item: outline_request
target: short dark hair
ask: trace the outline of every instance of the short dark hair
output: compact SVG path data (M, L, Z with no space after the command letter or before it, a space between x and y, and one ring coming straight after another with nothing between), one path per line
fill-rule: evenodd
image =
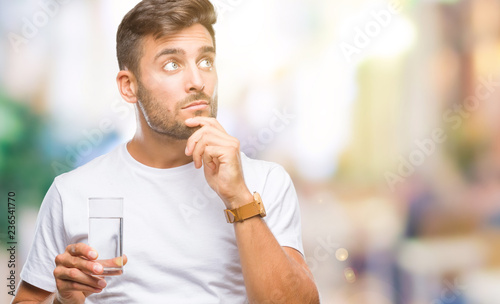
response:
M143 0L125 15L117 30L117 57L120 70L130 70L136 77L140 78L139 67L140 58L142 57L142 40L147 36L152 35L154 39L159 39L168 35L171 35L197 23L201 24L207 29L211 36L215 47L215 35L213 27L217 18L214 7L209 0Z

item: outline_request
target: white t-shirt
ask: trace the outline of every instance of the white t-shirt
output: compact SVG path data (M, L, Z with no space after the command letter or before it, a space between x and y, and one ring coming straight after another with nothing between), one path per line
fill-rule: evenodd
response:
M40 209L37 221L34 242L21 274L22 280L53 293L56 289L53 273L56 255L63 253L67 245L80 242L88 243L88 209L87 202L89 197L124 197L123 251L129 258L122 275L106 278L108 285L101 293L87 297L87 303L232 303L246 303L247 299L233 224L227 224L223 210L226 206L206 182L202 169L196 169L192 163L170 169L159 169L146 166L133 159L124 144L111 152L95 159L82 167L56 177L45 197ZM261 194L267 215L264 219L280 245L294 248L303 254L298 200L290 177L282 167L273 163L250 159L242 153L241 157L245 180L250 191L256 191Z

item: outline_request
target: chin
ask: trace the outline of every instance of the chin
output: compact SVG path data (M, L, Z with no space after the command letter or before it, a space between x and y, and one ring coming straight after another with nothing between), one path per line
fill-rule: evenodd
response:
M200 110L202 111L198 111L194 112L193 117L201 116L202 117L211 117L216 118L216 113L211 113L210 111L206 110Z

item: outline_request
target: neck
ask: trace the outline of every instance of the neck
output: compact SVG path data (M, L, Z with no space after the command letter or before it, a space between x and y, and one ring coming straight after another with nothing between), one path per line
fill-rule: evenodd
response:
M147 125L145 126L138 120L138 126L135 134L132 140L127 145L128 151L133 158L144 165L151 167L164 169L178 167L186 164L192 161L192 157L186 156L185 151L187 140L183 140L175 139L163 134L158 133L150 129Z

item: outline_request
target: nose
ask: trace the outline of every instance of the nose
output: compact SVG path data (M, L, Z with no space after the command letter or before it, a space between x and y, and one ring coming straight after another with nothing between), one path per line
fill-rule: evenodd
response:
M193 66L187 69L186 73L185 88L187 93L195 92L199 92L203 90L204 86L204 81L201 72L196 64Z

